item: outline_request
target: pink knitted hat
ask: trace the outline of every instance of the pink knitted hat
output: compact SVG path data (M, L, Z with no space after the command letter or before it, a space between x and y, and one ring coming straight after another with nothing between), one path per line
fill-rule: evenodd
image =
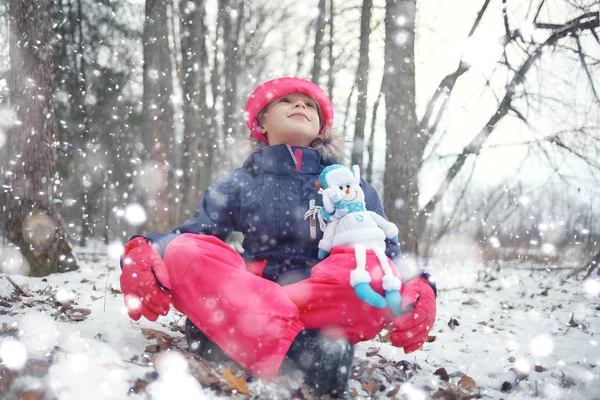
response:
M319 134L322 135L326 127L332 126L334 114L331 102L327 94L317 85L307 80L293 77L283 77L268 81L256 87L250 96L246 105L245 118L246 125L250 129L252 138L268 143L267 139L261 131L256 118L259 112L274 99L296 92L300 92L310 96L319 104L323 120Z

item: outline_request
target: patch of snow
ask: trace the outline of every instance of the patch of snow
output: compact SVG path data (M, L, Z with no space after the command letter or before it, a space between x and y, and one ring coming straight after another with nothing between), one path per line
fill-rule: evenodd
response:
M440 248L440 258L430 260L427 269L436 279L438 286L438 313L436 323L424 348L408 355L383 339L370 340L356 345L354 371L366 362L378 386L371 395L358 377L351 379L350 388L357 397L412 399L429 399L435 391L459 387L458 382L466 376L475 381L473 392L492 399L596 399L600 390L600 352L597 339L600 325L600 300L598 279L561 281L561 271L519 262L495 262L487 264L477 258L468 243L461 243L460 248L464 263L451 258L448 247ZM160 400L173 397L181 388L188 398L224 398L222 394L203 387L194 377L182 356L174 352L153 353L145 350L158 342L145 337L141 328L158 330L181 340L183 317L174 310L154 323L146 320L133 321L128 318L120 290L117 246L77 249L81 270L40 278L12 275L12 280L32 296L15 296L13 287L5 278L0 280L0 346L1 368L21 369L35 359L48 360L48 369L43 377L22 376L13 383L11 391L31 389L49 393L48 398L67 399L139 399ZM281 389L276 383L255 379L247 385L256 393L281 393ZM415 366L405 382L388 378L404 359ZM433 373L442 368L448 372L449 384ZM139 379L150 383L136 393L131 392ZM85 310L83 321L73 318L75 310ZM186 349L182 339L180 347Z

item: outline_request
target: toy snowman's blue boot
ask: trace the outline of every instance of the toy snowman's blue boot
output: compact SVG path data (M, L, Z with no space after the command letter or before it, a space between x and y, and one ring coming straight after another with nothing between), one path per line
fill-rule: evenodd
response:
M321 260L325 259L329 254L330 253L322 249L319 249L318 252L318 259Z
M399 290L391 290L385 292L385 299L387 303L387 304L394 313L397 316L401 316L402 314L401 306L402 302L401 296Z
M382 285L385 292L386 302L389 306L396 316L402 315L401 305L402 301L400 293L401 283L400 278L394 276L391 271L387 271L382 280Z

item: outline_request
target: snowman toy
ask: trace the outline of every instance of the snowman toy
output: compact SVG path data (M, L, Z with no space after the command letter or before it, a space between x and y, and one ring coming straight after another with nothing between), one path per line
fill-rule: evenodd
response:
M319 191L323 201L323 207L318 210L323 232L323 237L318 244L319 250L318 255L319 259L325 259L334 246L347 246L355 249L356 267L350 274L350 283L358 297L363 301L377 308L384 308L388 306L397 316L401 315L401 298L400 294L401 280L393 274L389 261L385 253L386 245L385 238L398 242L398 227L375 212L366 209L364 192L360 186L360 171L358 166L353 166L351 170L338 163L327 167L320 173L319 180L322 187ZM384 273L382 280L382 286L385 292L385 298L370 287L371 277L366 268L366 258L367 250L372 250L375 254Z

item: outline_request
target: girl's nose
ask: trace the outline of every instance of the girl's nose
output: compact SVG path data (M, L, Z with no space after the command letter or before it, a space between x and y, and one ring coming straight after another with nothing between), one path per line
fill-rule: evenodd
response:
M295 105L295 107L297 107L301 106L302 108L306 108L306 104L301 100L298 100Z

